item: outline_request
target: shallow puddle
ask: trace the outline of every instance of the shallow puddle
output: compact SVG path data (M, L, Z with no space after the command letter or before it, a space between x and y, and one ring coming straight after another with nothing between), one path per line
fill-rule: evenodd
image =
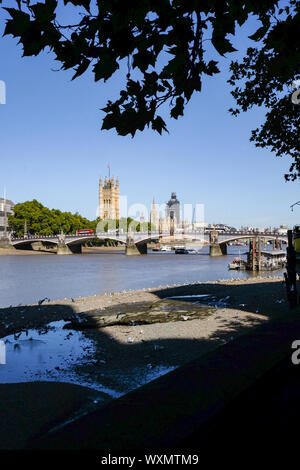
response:
M94 383L88 381L84 379L73 370L75 366L88 364L92 361L95 350L94 342L86 337L82 332L76 331L71 332L63 329L65 321L58 321L50 324L44 329L37 330L33 329L28 331L10 335L3 338L6 348L6 364L0 365L0 383L11 383L33 381L56 381L72 383L91 387L111 396L115 396L115 391Z
M202 294L198 295L175 296L171 298L165 298L153 303L136 303L132 305L122 304L104 309L91 311L86 314L75 314L69 319L53 322L42 328L32 329L9 335L1 339L5 343L6 355L6 364L0 364L0 383L10 383L36 381L54 381L71 383L89 387L104 394L107 399L116 398L169 372L177 367L174 363L162 359L151 364L147 363L149 359L125 362L122 368L118 363L110 367L104 349L102 327L112 324L134 325L165 322L183 321L206 317L216 312L216 309L226 305L230 300L228 296L223 298ZM94 331L89 335L90 327Z
M175 366L157 365L146 364L142 366L129 368L116 376L112 370L107 370L105 374L94 373L86 373L94 363L99 363L99 346L96 341L88 337L81 331L64 329L65 321L53 322L41 329L34 329L10 335L0 339L5 343L6 355L6 364L0 364L0 383L13 383L37 381L54 381L71 383L89 387L103 393L111 398L116 398L167 373L176 368ZM103 385L101 381L111 383L113 388ZM107 362L103 359L100 363ZM109 380L112 374L113 380ZM97 351L97 360L95 359Z

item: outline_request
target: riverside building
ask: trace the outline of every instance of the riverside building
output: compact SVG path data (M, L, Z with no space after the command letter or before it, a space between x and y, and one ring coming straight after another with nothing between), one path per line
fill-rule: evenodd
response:
M12 201L2 198L0 198L0 238L2 238L9 231L8 224L8 217L9 215L13 215L14 211L14 204Z

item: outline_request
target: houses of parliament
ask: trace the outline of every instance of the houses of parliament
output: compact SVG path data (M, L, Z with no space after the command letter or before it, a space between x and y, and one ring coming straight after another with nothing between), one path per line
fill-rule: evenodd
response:
M99 216L102 220L107 219L116 220L120 218L120 210L119 206L120 190L119 178L114 179L114 177L105 177L103 183L103 178L100 176L99 183ZM175 192L172 192L170 200L166 203L165 217L159 217L154 198L150 214L151 230L156 231L154 230L168 231L171 227L176 228L181 224L180 219L180 203L177 198ZM144 221L142 215L141 217L141 222Z
M117 176L116 183L114 177L110 178L105 177L104 184L101 176L99 182L99 217L102 219L110 219L115 220L120 218L119 205L119 197L120 195L119 190L119 179Z

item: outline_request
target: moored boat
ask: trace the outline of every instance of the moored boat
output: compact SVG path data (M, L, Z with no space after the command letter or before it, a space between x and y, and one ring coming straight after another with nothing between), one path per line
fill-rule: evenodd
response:
M165 245L161 247L160 250L161 251L167 252L171 251L171 246L169 245Z
M182 247L184 248L175 248L175 254L188 254L188 250L185 249L187 248Z
M158 244L156 244L152 249L152 251L160 251L161 249L160 245Z
M236 258L232 261L233 262L228 265L229 269L244 269L246 268L246 264L245 261L239 258Z

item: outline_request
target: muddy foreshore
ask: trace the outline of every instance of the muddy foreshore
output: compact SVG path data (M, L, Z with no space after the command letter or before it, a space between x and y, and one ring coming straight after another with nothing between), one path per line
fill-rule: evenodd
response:
M202 319L213 316L218 312L226 316L241 315L243 319L249 315L254 318L265 320L274 318L288 310L283 276L270 276L244 279L237 279L202 282L184 285L164 286L153 288L76 298L51 301L47 299L40 304L21 305L14 307L0 309L0 337L26 329L43 327L51 322L60 320L73 321L74 325L99 328L105 326L173 322L188 325L191 320ZM214 300L207 306L207 300Z
M86 340L92 341L94 346L91 352L86 351L83 342L76 347L85 357L85 363L75 365L76 378L71 383L67 383L65 372L69 372L70 367L64 357L56 371L48 371L49 365L42 366L42 378L26 376L28 381L21 383L0 383L0 399L6 406L0 409L1 422L6 423L0 433L0 449L24 449L31 438L44 430L74 419L79 415L102 407L115 397L106 392L112 389L118 397L233 340L262 324L290 314L287 302L283 276L276 277L272 276L199 283L177 286L170 286L118 293L52 301L37 304L0 309L0 338L17 333L10 346L18 343L18 332L35 329L40 334L37 338L46 340L48 325L56 321L65 320L63 328L68 327L66 344L70 335L82 334ZM59 338L63 330L56 329ZM84 382L85 386L77 385Z
M5 248L0 247L0 256L24 256L47 255L56 255L56 248L50 249L23 249L11 247ZM90 254L99 253L113 253L118 252L123 253L125 250L125 248L121 246L100 246L98 247L82 247L82 253Z

